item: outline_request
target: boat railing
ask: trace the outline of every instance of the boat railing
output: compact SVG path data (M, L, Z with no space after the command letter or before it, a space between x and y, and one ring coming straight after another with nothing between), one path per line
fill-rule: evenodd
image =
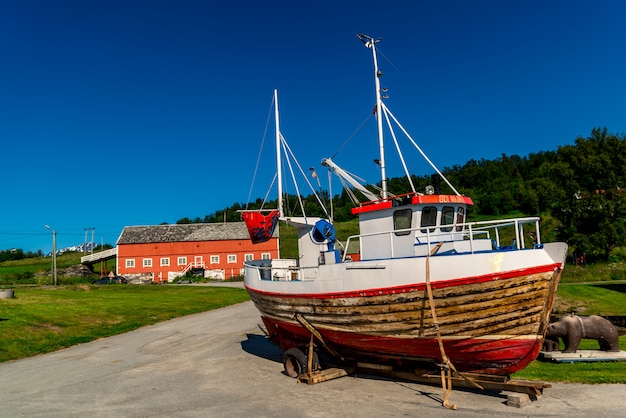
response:
M349 248L351 241L359 240L361 251L364 239L376 236L386 236L391 254L391 258L395 258L393 239L399 235L414 234L415 240L414 245L426 245L430 253L430 247L441 242L469 241L469 253L477 251L484 251L485 245L475 245L480 240L490 240L491 250L520 250L526 248L525 232L525 225L533 242L533 246L540 246L541 242L539 225L540 217L526 217L502 220L478 221L441 226L423 226L407 229L390 230L349 236L344 247ZM501 246L502 233L505 228L514 228L513 238L510 245ZM450 228L450 231L441 232L441 227ZM344 252L342 261L346 261L348 254Z
M243 266L255 271L258 275L258 279L274 281L295 281L312 280L316 275L317 266L307 266L309 267L298 266L296 259L268 259L264 260L245 261Z
M533 241L533 245L541 245L540 226L540 217L526 217L503 220L499 220L472 222L461 224L463 227L467 227L470 240L475 234L493 231L496 248L502 248L501 243L501 229L514 227L515 237L510 249L515 249L519 250L525 248L525 240L524 225L533 225L534 227L529 233Z

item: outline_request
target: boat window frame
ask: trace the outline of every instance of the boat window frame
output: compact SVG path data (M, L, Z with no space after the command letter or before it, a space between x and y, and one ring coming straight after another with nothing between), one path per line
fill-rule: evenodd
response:
M457 219L456 223L457 223L456 231L459 232L463 231L464 228L463 225L465 222L466 211L464 206L459 206L457 210Z
M440 230L443 232L451 232L453 228L455 221L456 210L455 210L454 206L443 206L441 213ZM445 213L448 212L448 214Z
M422 233L427 233L427 228L430 233L435 232L437 224L437 220L438 210L436 206L426 206L422 208L420 216L420 225ZM428 213L429 218L425 224L425 216Z
M412 226L413 210L410 208L405 208L394 211L393 216L393 224L394 234L397 236L403 236L410 235ZM404 223L399 225L399 222L404 222ZM408 219L408 225L405 224Z

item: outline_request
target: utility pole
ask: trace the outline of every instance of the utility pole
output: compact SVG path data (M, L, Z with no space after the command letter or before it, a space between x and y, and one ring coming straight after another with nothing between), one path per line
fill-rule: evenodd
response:
M57 272L56 251L56 231L46 224L44 227L52 231L52 266L51 270L52 280L54 285L57 286Z

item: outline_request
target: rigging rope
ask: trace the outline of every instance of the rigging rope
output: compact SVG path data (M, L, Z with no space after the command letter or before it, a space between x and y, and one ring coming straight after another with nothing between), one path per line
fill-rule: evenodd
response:
M442 246L443 242L439 242L434 249L427 254L426 263L426 287L430 304L432 318L442 359L441 370L441 378L443 393L443 406L456 411L457 406L449 403L449 397L452 391L452 386L451 371L454 367L446 355L442 340L436 313L430 280L430 257Z
M335 156L345 148L345 147L361 129L370 118L372 117L373 113L370 113L365 120L363 120L359 126L357 128L347 139L332 156L331 159L334 159Z
M289 152L289 154L293 159L301 174L309 187L313 192L313 194L327 217L330 218L326 206L324 205L314 187L309 180L304 171L300 165L288 144L284 138L281 133L281 138L283 146L285 150ZM287 159L294 183L295 185L296 181L295 176L289 158ZM304 215L304 207L302 202L301 202L302 211ZM301 200L300 194L298 191L298 198Z
M270 108L267 119L261 144L257 158L257 160L249 192L247 200L245 209L247 210L248 208L254 184L258 170L262 153L263 148L267 133L272 114L272 109L274 105L274 97L272 97ZM266 195L269 194L269 189ZM271 190L271 185L270 188Z
M441 378L443 393L443 406L453 410L457 410L457 405L449 403L449 397L452 392L452 371L479 389L484 390L484 388L474 381L474 380L459 373L451 361L446 355L436 314L436 309L434 303L434 299L430 279L430 261L431 255L435 254L442 246L444 242L440 242L427 254L426 263L426 287L428 295L432 318L442 359L441 368Z
M262 210L265 205L266 202L269 194L277 178L278 173L275 173L271 183L262 202L261 207L260 209ZM249 197L248 200L250 199ZM247 205L246 208L247 210Z

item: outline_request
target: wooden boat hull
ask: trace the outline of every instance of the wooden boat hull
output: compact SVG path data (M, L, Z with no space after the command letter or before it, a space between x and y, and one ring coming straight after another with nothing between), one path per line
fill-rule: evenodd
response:
M294 318L295 314L300 314L326 339L330 346L346 358L401 362L414 361L441 362L441 356L425 283L420 282L412 284L321 293L277 293L256 288L247 282L246 287L261 315L271 340L283 349L305 346L309 341L310 333ZM545 265L458 279L431 282L438 325L447 356L459 371L505 375L521 370L537 357L542 345L562 267L559 262Z

